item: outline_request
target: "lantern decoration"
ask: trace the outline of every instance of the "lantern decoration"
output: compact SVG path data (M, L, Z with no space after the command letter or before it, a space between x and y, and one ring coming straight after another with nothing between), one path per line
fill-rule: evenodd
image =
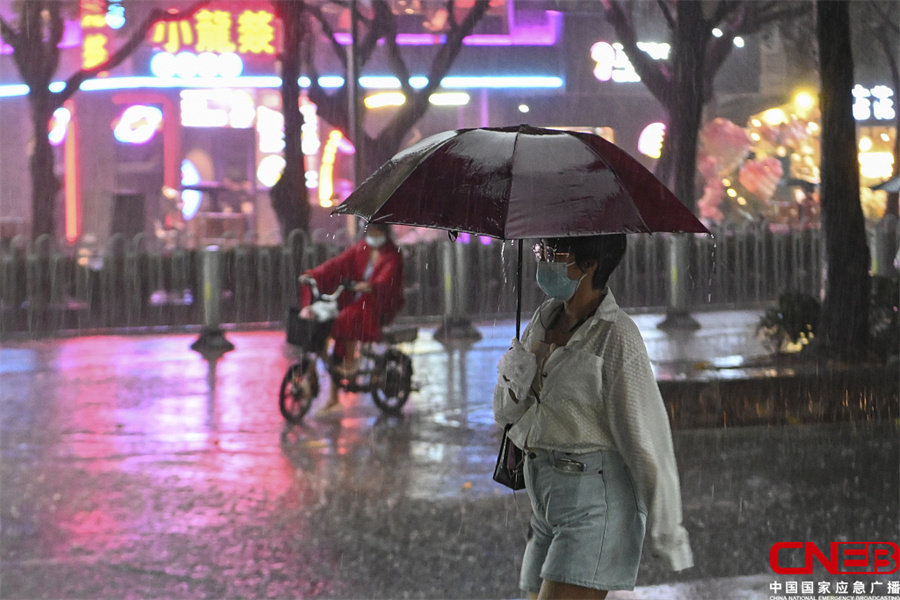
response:
M708 123L700 132L701 154L705 156L715 157L719 163L719 174L722 175L735 169L746 159L750 151L752 143L751 137L743 128L724 118L716 118Z
M718 222L725 220L725 214L722 209L726 193L726 186L722 180L740 166L750 152L752 141L749 135L743 128L724 118L716 118L705 125L700 134L700 150L698 158L698 169L705 181L703 196L696 202L700 218L707 221Z
M697 203L700 219L720 223L725 219L721 207L725 191L725 187L719 174L719 162L715 157L705 156L700 159L698 169L705 179L704 193Z
M768 202L774 195L779 182L782 178L784 173L781 163L777 158L770 157L760 160L747 160L740 170L739 181L748 191L764 202Z

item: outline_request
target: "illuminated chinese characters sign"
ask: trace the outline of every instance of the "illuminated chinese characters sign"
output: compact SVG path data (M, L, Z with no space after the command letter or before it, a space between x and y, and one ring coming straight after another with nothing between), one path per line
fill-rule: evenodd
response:
M200 10L190 18L180 21L156 23L150 30L149 41L152 51L149 66L152 74L161 78L203 78L208 77L235 78L253 71L259 74L273 74L275 69L275 56L279 43L278 21L270 10L266 10L263 4L255 3L248 5L217 3Z
M80 22L83 36L82 53L82 68L91 69L107 61L110 55L109 42L110 27L107 23L107 8L105 0L80 0Z
M243 57L257 55L272 57L276 51L276 20L272 11L251 8L236 7L227 9L218 7L201 9L191 19L175 22L159 22L151 29L150 40L154 49L174 54L183 52L224 54L235 53Z
M621 43L610 43L602 41L592 45L590 52L591 59L595 64L593 71L595 78L600 81L611 81L617 83L639 82L640 78L636 72ZM638 47L649 55L655 60L667 60L670 52L670 45L666 43L644 42L639 42Z
M861 85L857 84L852 91L854 97L853 114L856 121L867 121L871 120L884 121L892 121L896 118L894 94L892 89L884 85L878 85L871 88L866 88Z

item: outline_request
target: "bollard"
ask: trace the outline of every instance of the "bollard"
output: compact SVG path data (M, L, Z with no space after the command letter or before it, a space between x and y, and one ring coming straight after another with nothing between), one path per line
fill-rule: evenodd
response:
M870 273L874 276L880 276L891 277L893 269L893 258L896 251L895 240L897 225L897 217L893 215L886 215L873 227L867 228L869 240L871 259Z
M468 270L466 248L462 243L445 243L442 248L444 273L444 303L445 307L442 325L434 332L434 339L442 342L453 340L478 341L482 337L480 333L472 324L467 315L465 295L468 288Z
M690 314L688 304L689 280L687 274L689 266L689 245L690 239L687 234L674 234L669 236L668 241L667 264L669 275L668 282L668 299L667 314L664 320L657 325L658 329L669 330L698 330L701 326Z
M204 327L199 337L190 347L194 350L200 352L226 352L234 349L234 345L227 340L220 326L221 314L220 308L222 292L222 267L221 252L218 246L206 246L202 251L203 275L202 296L204 311Z

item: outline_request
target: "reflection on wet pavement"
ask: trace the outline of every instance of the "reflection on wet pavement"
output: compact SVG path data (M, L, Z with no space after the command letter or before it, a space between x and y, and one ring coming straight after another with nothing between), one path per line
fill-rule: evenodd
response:
M326 419L307 418L302 426L286 425L277 408L278 383L292 360L280 332L228 333L237 350L208 360L190 349L190 335L106 336L13 343L0 348L0 575L3 598L361 598L521 598L516 582L529 512L526 495L507 491L490 480L498 439L490 408L497 361L508 346L513 327L504 323L484 327L485 338L475 345L447 348L432 340L426 327L417 342L408 345L419 386L399 417L384 417L367 395L343 394L343 412ZM716 577L757 589L758 579L734 580L767 572L768 546L786 536L822 542L897 534L898 447L896 426L889 423L683 431L675 435L685 501L685 521L693 537L698 568L673 577L647 554L638 580L644 587L620 598L651 598L671 584L715 587Z

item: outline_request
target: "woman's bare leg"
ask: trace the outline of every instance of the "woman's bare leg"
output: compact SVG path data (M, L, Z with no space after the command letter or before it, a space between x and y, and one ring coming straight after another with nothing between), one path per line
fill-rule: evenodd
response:
M537 596L538 600L605 600L608 592L604 590L598 590L581 586L548 580L544 580L542 584L540 592Z
M357 356L358 340L347 340L345 343L345 351L343 359L345 367L351 368L357 365Z

